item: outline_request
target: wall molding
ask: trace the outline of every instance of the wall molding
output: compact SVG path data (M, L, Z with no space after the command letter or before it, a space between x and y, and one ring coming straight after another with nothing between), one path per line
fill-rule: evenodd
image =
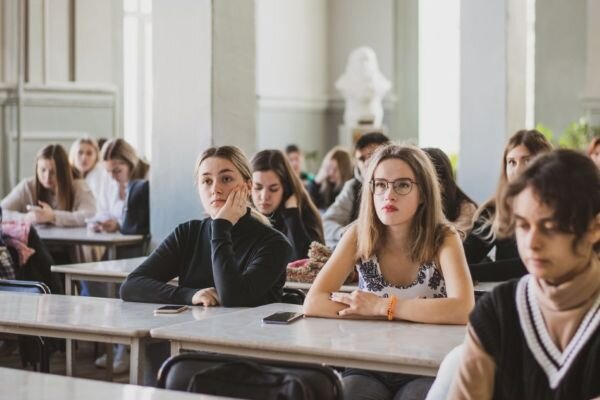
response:
M344 99L340 97L301 98L270 96L258 96L258 108L262 110L272 110L276 111L283 110L305 111L322 112L329 110L344 110ZM397 102L397 98L393 93L384 98L383 103L384 110L393 110Z
M114 108L117 100L117 87L112 85L97 85L63 84L41 85L35 84L25 84L23 92L23 105L31 107L85 107ZM0 105L14 102L16 91L16 85L0 84Z

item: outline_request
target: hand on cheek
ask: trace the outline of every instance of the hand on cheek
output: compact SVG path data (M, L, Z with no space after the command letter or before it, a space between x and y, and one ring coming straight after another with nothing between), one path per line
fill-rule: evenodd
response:
M248 188L244 185L240 185L233 189L230 193L225 203L215 216L215 219L226 219L234 225L238 222L241 217L245 215L246 211L246 206L248 195Z

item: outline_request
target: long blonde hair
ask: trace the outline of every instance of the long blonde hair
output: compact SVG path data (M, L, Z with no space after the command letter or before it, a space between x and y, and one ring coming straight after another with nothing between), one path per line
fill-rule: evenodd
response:
M90 171L94 168L100 159L100 153L98 145L94 139L88 138L81 138L74 141L70 148L69 155L69 161L74 171L78 173L84 179ZM75 165L78 156L78 152L82 144L86 144L92 147L94 151L96 157L96 161L90 170L84 173L76 168Z
M510 137L506 145L502 158L502 167L496 190L495 195L479 207L474 216L474 221L480 220L482 223L479 227L473 230L474 234L488 241L494 241L499 228L500 219L501 219L497 205L501 203L501 197L508 183L506 172L507 162L507 156L510 151L520 145L526 146L532 157L552 150L552 145L540 131L534 130L519 130Z
M375 210L372 189L372 182L375 170L382 161L390 159L397 159L405 162L414 173L416 184L413 188L419 191L420 203L412 219L409 236L412 240L409 246L410 252L409 256L412 261L422 263L434 261L440 247L446 235L451 229L447 223L443 213L439 185L435 169L429 157L420 149L411 145L402 145L390 144L377 150L369 161L362 188L360 208L358 218L355 224L357 232L357 259L365 260L375 255L384 243L385 227L378 218Z
M231 162L241 175L245 182L251 181L252 175L249 161L241 149L236 146L219 146L217 147L211 147L202 152L197 159L194 170L194 174L196 185L199 179L199 173L200 167L203 161L209 158L215 157L227 160L227 161ZM256 210L254 208L249 200L247 199L247 205L251 210L251 215L265 225L270 226L270 222L267 217L266 217Z
M150 167L145 161L139 158L134 148L122 138L114 138L109 140L103 145L100 158L104 161L117 160L125 163L130 167L129 180L143 179L147 179L147 175Z

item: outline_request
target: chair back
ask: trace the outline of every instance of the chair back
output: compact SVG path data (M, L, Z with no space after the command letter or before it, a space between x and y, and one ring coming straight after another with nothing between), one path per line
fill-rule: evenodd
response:
M159 372L157 387L220 396L249 399L314 400L342 399L342 384L340 376L331 368L316 364L277 361L207 353L184 353L169 358L162 366Z
M18 292L22 292L42 294L49 294L50 290L46 284L42 282L29 281L15 280L0 280L0 291Z
M282 302L285 303L292 304L303 305L306 296L305 292L300 289L293 288L289 288L283 287L283 293Z
M19 351L21 358L23 367L31 366L34 370L49 373L49 356L50 350L48 347L48 339L43 337L36 337L32 336L18 335ZM50 290L46 284L42 282L14 280L0 280L0 291L19 292L42 294L50 294Z

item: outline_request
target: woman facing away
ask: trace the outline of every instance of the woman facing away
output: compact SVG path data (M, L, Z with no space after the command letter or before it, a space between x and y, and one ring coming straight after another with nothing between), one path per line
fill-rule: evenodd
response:
M473 218L477 208L477 204L459 188L456 182L450 160L446 154L440 148L422 148L430 158L434 166L440 185L444 213L448 221L459 233L464 238L469 234L473 225Z
M278 150L264 150L257 153L251 160L252 171L252 202L258 211L269 218L274 228L283 233L292 245L292 255L291 260L306 258L311 241L324 242L323 228L320 214L311 199L299 178L282 152Z
M496 238L495 233L500 217L497 206L501 193L508 184L517 178L535 156L552 150L552 146L542 134L535 130L520 130L511 136L505 148L502 160L502 168L495 196L482 205L475 214L475 220L473 229L463 242L465 253L473 279L480 281L501 281L525 275L526 270L519 256L514 237ZM490 261L486 256L495 247L495 261Z
M304 306L304 313L308 316L339 318L367 318L396 319L427 323L452 324L465 324L474 303L473 289L459 234L444 221L439 186L434 168L428 156L421 150L412 146L388 145L377 150L369 163L363 185L358 219L343 236L331 257L317 277L308 294ZM344 374L345 398L369 398L390 399L403 393L426 392L430 382L411 375L370 372L348 368ZM351 294L335 293L355 267L359 277L359 289Z
M22 181L1 201L5 220L23 220L31 224L50 224L61 227L85 226L85 219L94 215L96 209L94 197L85 180L75 178L65 150L60 144L44 146L37 154L35 164L35 175Z
M333 203L340 192L345 182L352 178L353 172L352 160L349 152L340 146L336 146L325 155L317 175L313 181L309 183L308 190L315 204L319 210L325 210Z
M600 251L600 173L592 161L583 155L569 150L558 150L539 157L515 180L508 185L499 204L502 210L498 234L515 235L519 253L529 273L520 279L505 283L480 300L471 315L461 363L448 399L591 399L600 396Z

